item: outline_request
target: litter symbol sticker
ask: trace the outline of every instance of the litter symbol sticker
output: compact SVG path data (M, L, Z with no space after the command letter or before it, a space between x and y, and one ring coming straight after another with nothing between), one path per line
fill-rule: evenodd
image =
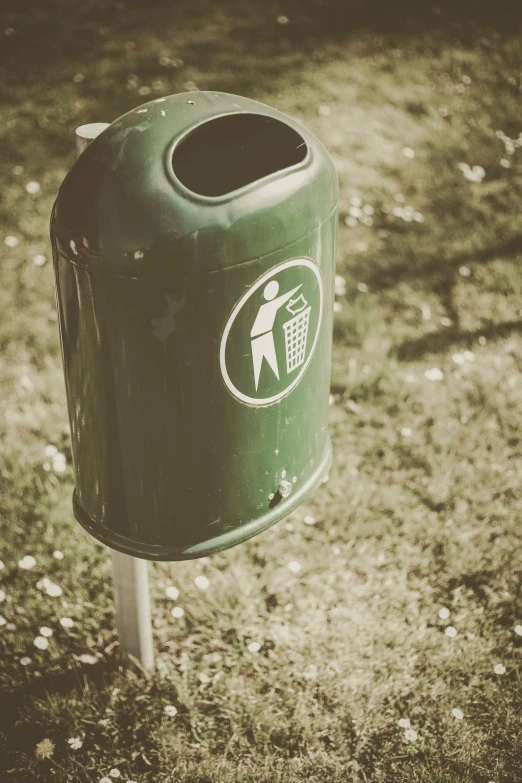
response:
M257 406L268 405L282 398L296 386L306 370L312 356L318 336L321 322L323 303L322 283L319 268L310 260L301 258L284 262L271 270L258 280L236 304L225 326L220 347L220 363L223 379L230 392L240 401Z

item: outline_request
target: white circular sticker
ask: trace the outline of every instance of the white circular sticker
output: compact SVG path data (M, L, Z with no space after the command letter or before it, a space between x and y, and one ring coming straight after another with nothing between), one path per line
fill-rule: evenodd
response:
M298 383L308 367L318 338L322 315L323 303L322 279L317 265L309 259L299 258L279 264L264 275L243 295L234 308L225 326L220 345L220 365L223 378L228 390L239 400L248 404L260 406L272 404L290 392Z

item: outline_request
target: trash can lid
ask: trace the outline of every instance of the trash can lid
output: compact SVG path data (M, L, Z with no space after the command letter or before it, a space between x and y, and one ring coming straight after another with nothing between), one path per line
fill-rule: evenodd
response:
M52 211L52 234L59 251L73 263L99 271L129 277L143 277L159 263L187 264L186 274L198 274L250 261L295 241L324 221L336 206L338 199L337 176L331 158L319 140L303 126L283 113L254 100L220 92L190 92L157 99L136 108L114 121L83 151L64 180Z

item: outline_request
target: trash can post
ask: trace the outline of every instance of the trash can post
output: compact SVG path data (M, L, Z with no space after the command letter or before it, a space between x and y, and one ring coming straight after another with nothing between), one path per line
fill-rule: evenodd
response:
M147 561L133 557L111 549L113 579L117 626L120 642L120 648L124 657L132 656L146 669L151 669L154 664L154 654L152 636L151 611L148 578L148 565ZM76 153L78 157L92 140L107 127L110 123L90 123L76 128Z

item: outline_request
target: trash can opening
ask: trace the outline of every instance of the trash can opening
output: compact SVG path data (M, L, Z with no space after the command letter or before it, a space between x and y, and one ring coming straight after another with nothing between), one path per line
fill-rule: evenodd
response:
M302 162L307 154L307 145L303 138L291 127L272 117L248 113L221 116L206 122L195 129L174 150L172 160L173 173L184 186L198 195L210 197L223 196L269 175Z

